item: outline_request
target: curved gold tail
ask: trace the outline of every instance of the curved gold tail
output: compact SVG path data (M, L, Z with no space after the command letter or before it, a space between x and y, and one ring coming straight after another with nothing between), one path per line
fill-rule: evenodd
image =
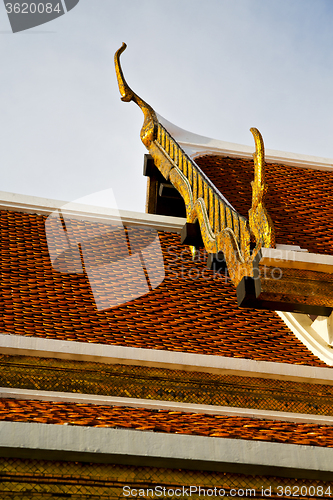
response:
M254 162L254 181L251 183L252 187L252 206L249 212L249 223L251 232L253 233L256 239L257 246L271 247L275 247L275 235L274 226L270 216L264 204L267 188L265 181L265 159L264 144L262 136L258 129L254 128L251 128L255 143L255 153L253 154Z
M155 111L129 87L125 79L120 62L120 56L127 46L124 42L121 47L117 51L114 57L115 67L119 89L121 96L121 100L127 102L134 101L141 109L144 115L144 122L140 134L141 140L148 149L150 145L156 138L157 134L158 122Z

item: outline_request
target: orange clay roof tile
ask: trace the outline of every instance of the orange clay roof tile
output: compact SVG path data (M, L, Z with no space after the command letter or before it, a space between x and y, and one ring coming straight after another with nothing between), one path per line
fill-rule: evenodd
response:
M318 425L307 423L295 423L265 420L242 417L209 415L205 414L175 412L166 410L152 410L123 407L69 403L60 403L30 400L0 399L0 420L20 422L31 422L51 424L119 428L129 428L141 430L148 430L157 432L176 433L250 440L259 440L318 446L333 447L333 427L326 425Z
M2 211L0 222L0 324L1 332L35 337L178 351L317 366L326 366L307 349L293 334L275 312L267 311L238 309L235 288L225 276L214 276L212 272L205 269L205 254L201 252L199 261L193 262L188 247L181 247L179 234L158 233L163 253L166 278L159 286L147 294L107 310L97 310L87 274L69 274L55 270L51 265L45 233L45 217L37 215ZM113 253L117 253L118 235L112 246L111 241L107 242ZM94 249L97 259L103 260L102 252L97 245ZM96 223L96 234L100 235L104 225ZM84 234L84 224L80 224L80 231Z

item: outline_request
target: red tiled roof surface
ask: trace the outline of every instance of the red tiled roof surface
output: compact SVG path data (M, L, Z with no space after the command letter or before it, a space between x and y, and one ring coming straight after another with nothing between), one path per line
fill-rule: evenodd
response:
M268 188L265 205L274 223L277 243L284 244L298 245L314 253L328 254L333 255L332 221L333 217L333 172L323 171L276 164L266 164L265 180ZM252 194L251 185L254 175L254 165L252 160L207 155L194 160L239 213L248 218L248 211L251 207Z
M159 233L163 254L166 277L162 284L147 294L113 308L97 310L87 274L68 274L53 269L50 259L45 234L45 216L3 211L0 220L0 332L46 338L107 344L215 355L318 366L326 366L307 349L292 333L275 312L269 311L238 309L234 286L224 277L213 276L212 272L206 270L202 253L200 261L192 262L188 247L179 246L179 234ZM96 239L91 242L90 253L96 260L96 265L105 263L109 254L117 253L110 243L110 234L114 234L113 245L117 244L117 232L109 233L107 241L100 239L101 225L96 223ZM108 278L103 275L103 265L99 271L99 283L109 286ZM136 273L133 272L132 288L136 286ZM83 239L85 232L84 222L80 228Z
M64 424L99 427L113 427L171 433L199 435L215 437L269 441L307 445L333 447L333 426L265 420L244 417L224 416L179 412L164 410L153 410L124 407L69 403L52 402L29 400L0 399L0 420L20 422L31 422L53 424Z

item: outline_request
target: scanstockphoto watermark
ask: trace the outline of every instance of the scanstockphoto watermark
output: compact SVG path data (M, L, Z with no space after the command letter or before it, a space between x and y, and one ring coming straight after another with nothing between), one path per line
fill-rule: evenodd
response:
M49 22L63 15L73 9L78 4L80 0L4 0L5 7L13 33L24 31Z
M189 497L216 498L224 498L228 497L235 498L251 498L288 497L313 497L318 498L322 497L329 498L333 496L333 489L327 483L323 485L309 485L299 484L290 485L262 486L258 488L230 488L226 487L222 488L218 487L210 488L195 486L169 487L157 485L153 488L137 488L127 485L123 487L123 496L129 498L135 498L139 497L148 498L171 498L180 497L184 498Z
M169 487L157 485L153 488L134 488L128 485L123 487L123 496L131 498L141 497L148 498L166 498L183 497L183 498L195 496L212 498L222 498L227 496L234 497L256 497L256 489L241 489L243 488L235 489L226 489L217 487L211 488L196 486Z
M157 229L146 226L124 226L120 212L117 208L113 190L109 188L92 194L94 199L106 200L110 207L107 218L95 220L95 215L88 212L82 213L78 220L74 215L81 211L89 196L65 204L49 214L44 223L50 262L54 271L64 274L85 276L89 283L93 296L98 311L106 310L131 301L149 293L159 286L165 280L165 271L163 254Z
M167 268L169 279L189 279L194 281L199 280L210 281L215 279L224 280L225 282L230 281L226 262L222 254L214 256L215 263L212 269L197 265L207 262L208 254L205 249L201 249L196 252L194 258L190 258L190 252L188 248L185 248L179 252L179 247L173 246L174 245L168 247L168 252L169 256ZM254 266L254 278L264 279L279 280L283 277L283 272L280 267ZM192 266L188 266L190 262Z

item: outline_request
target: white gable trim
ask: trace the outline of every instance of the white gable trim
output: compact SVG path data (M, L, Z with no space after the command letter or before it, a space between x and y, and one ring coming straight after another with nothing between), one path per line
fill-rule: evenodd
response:
M178 127L162 117L158 114L159 121L163 125L182 148L190 157L194 159L201 156L210 154L214 155L248 159L253 159L254 147L213 139L190 132ZM299 154L268 149L265 149L265 159L267 163L276 163L304 168L308 168L320 170L333 170L333 159L318 157L309 155Z

